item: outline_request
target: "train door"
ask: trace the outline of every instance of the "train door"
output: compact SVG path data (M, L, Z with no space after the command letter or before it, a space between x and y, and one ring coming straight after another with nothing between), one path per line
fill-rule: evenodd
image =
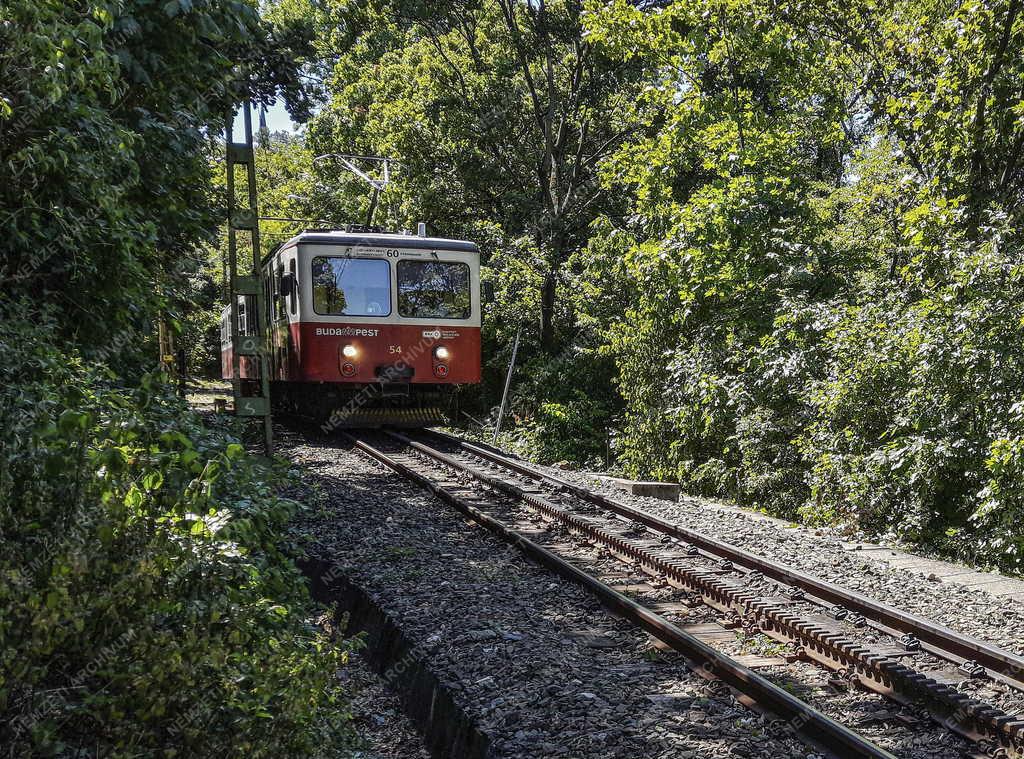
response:
M290 376L295 377L299 376L301 346L299 345L300 299L300 292L298 279L297 260L298 254L297 250L293 250L288 260L288 271L283 280L283 286L287 303L287 322L286 326L287 356Z
M237 331L238 336L248 336L256 334L256 297L251 295L237 295L237 302L238 316ZM222 353L223 361L223 373L227 379L234 375L234 370L232 358L233 350L233 342L231 336L230 309L225 309L223 318L225 334L223 340L225 349ZM250 355L240 355L239 360L239 378L246 380L256 380L259 376L259 362Z
M272 264L271 278L272 296L271 300L272 306L272 349L274 358L275 372L275 379L289 380L289 365L288 356L289 336L287 308L285 294L282 285L284 274L283 262L279 259L273 259Z

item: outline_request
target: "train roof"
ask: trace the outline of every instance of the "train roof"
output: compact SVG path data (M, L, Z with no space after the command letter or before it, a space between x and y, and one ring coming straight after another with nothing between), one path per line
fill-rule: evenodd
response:
M413 234L333 231L329 230L304 231L291 238L279 246L278 250L298 244L364 245L378 247L396 247L429 250L440 250L479 253L479 248L474 242L436 237L426 237Z

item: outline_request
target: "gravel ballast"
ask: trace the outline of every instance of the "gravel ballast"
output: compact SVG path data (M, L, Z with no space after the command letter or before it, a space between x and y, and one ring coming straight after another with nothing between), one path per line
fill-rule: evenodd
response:
M351 754L352 759L429 759L430 754L422 738L411 721L402 711L398 697L385 686L384 682L370 667L361 655L354 655L338 675L349 698L348 707L352 716L352 724L359 738Z
M798 692L801 699L841 723L852 726L871 742L901 757L942 759L969 754L968 745L951 733L944 724L936 724L914 709L897 706L890 701L849 686L843 677L805 661L783 662L779 644L757 631L747 630L733 634L719 625L720 612L705 606L695 606L672 604L667 616L674 622L711 634L714 647L732 656L750 660L759 673L790 691ZM1015 715L1024 709L1024 704L1000 685L973 679L926 653L913 654L911 668L934 674L946 684L964 688L981 700ZM642 527L626 528L590 504L577 500L551 483L537 483L535 491L524 479L518 484L540 498L554 499L560 509L566 509L624 541L639 540L638 548L653 536ZM635 568L633 561L601 561L601 553L593 555L593 542L587 537L573 538L561 528L556 529L557 554L603 579L621 577ZM476 457L465 454L445 440L439 445L445 454L486 477L500 477L504 483L519 477ZM871 649L878 643L899 650L898 642L875 631L838 623L824 626ZM518 507L503 507L490 495L484 510L511 525L539 512L516 501ZM751 574L736 586L742 593L756 586L769 598L777 592L771 582ZM803 614L806 624L819 624L821 608L797 601L789 605L789 613ZM661 605L663 591L634 590L627 592L639 603ZM711 574L721 571L718 562L695 558L686 561L693 566L701 565ZM622 579L636 589L642 578L634 575ZM574 547L564 545L567 539Z

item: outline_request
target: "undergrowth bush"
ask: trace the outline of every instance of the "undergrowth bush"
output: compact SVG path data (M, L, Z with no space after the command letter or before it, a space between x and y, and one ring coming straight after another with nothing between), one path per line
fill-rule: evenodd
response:
M33 325L4 313L0 326L0 417L4 434L0 439L0 742L12 756L317 756L338 749L350 736L336 675L353 644L333 641L316 624L305 586L281 542L282 526L299 505L275 494L290 475L284 467L248 454L235 438L206 426L151 375L127 389L104 366L86 366L78 357L54 349L53 325L44 319Z
M826 377L808 388L812 422L801 437L801 452L810 466L808 479L815 497L801 510L808 520L856 525L887 537L926 544L947 553L1018 572L1024 571L1024 535L1020 529L1024 489L1021 473L1021 399L1024 392L1024 329L1018 306L1024 291L1024 269L1020 244L995 237L974 251L945 247L942 253L952 259L947 280L927 286L915 300L880 288L874 297L841 313L825 338L830 367Z
M598 354L596 350L582 347L571 347L552 358L541 355L534 356L519 369L511 406L513 416L506 421L509 440L521 453L546 464L564 461L580 467L605 468L608 464L608 423L617 407L611 380L615 365L608 359Z

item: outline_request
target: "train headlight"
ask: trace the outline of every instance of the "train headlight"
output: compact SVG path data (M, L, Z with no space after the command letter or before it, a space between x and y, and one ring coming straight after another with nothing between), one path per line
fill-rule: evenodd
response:
M435 348L434 353L435 358L441 361L447 361L450 357L450 352L448 348L444 346L439 346Z
M355 358L358 352L357 348L354 345L348 344L343 347L342 351L343 355L347 358Z

